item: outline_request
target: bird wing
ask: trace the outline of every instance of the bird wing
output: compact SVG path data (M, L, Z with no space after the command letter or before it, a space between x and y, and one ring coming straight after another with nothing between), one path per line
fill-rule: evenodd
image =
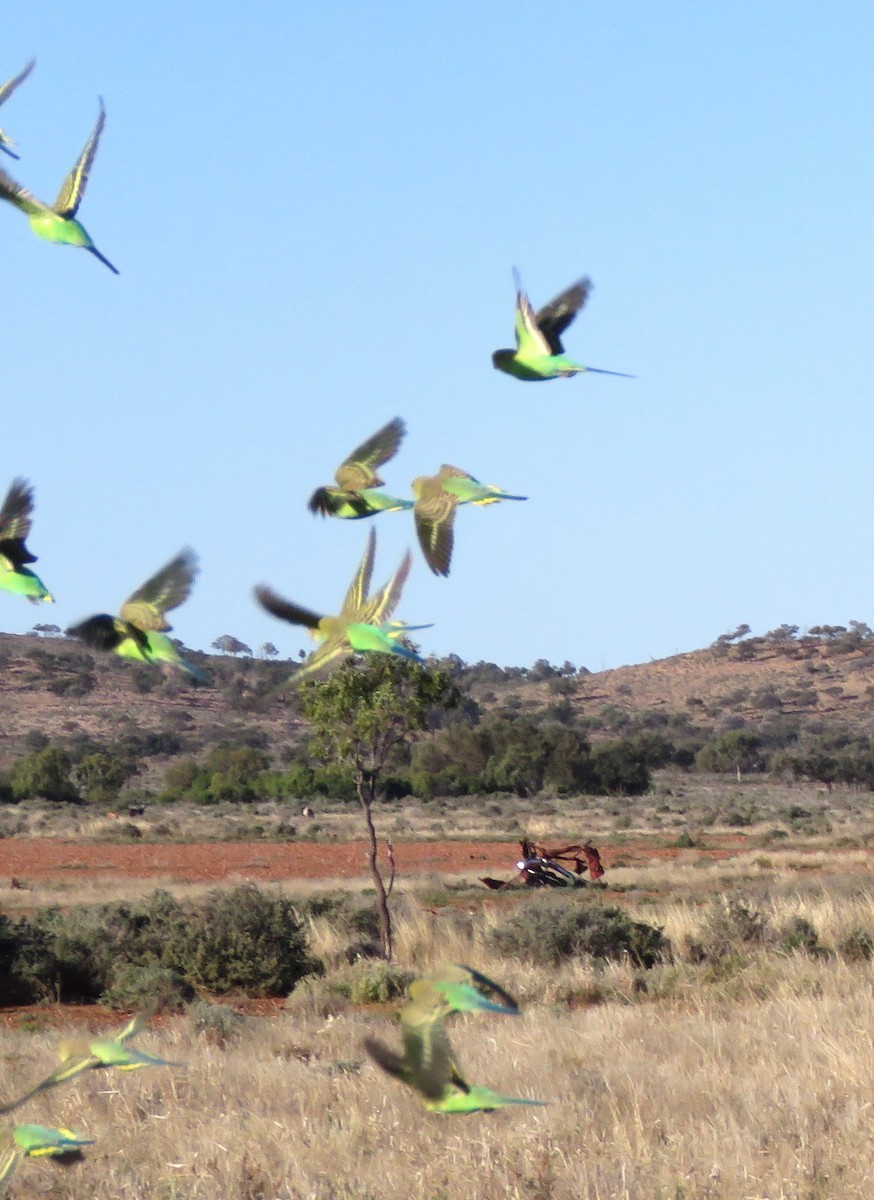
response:
M24 541L29 535L31 529L33 506L33 492L26 479L16 477L10 486L0 511L0 542L11 540Z
M361 617L361 621L368 624L379 625L388 620L398 603L410 571L412 557L408 549L397 570L388 582L374 596L367 600Z
M548 342L538 325L536 316L526 293L523 288L518 273L514 270L514 279L517 291L515 317L515 330L518 356L524 358L547 356L551 354Z
M138 641L146 636L140 630L133 630L109 614L97 614L76 625L69 627L65 632L67 636L80 639L93 649L106 652L113 651L129 636L136 636Z
M186 548L135 591L121 607L120 617L142 631L168 631L173 627L166 621L165 612L178 606L186 600L198 570L197 557L193 551Z
M65 179L52 209L64 219L74 218L84 195L105 122L105 111L101 98L99 114L93 130L77 161Z
M415 521L418 539L424 556L434 574L448 575L454 542L453 525L458 499L444 490L438 477L420 479L418 488L414 485L417 497L414 507Z
M499 984L474 969L462 964L443 965L438 971L426 977L426 981L442 995L445 1002L452 1006L451 1011L469 1011L473 1009L503 1012L509 1015L519 1015L518 1003Z
M559 355L563 353L563 347L560 339L562 334L585 304L592 289L591 279L583 277L563 291L546 305L536 312L534 319L537 326L549 345L550 354Z
M136 1014L119 1030L113 1036L112 1040L119 1043L123 1043L143 1030L147 1025L151 1015L150 1012Z
M396 417L380 429L348 455L335 474L336 481L341 488L352 490L360 490L364 488L380 486L383 482L375 472L375 468L389 460L395 455L406 432L406 427L402 418Z
M331 636L307 657L291 678L290 682L295 685L301 678L319 671L338 658L348 656L351 652L351 648L343 633L338 633Z
M254 590L254 594L258 602L272 615L290 623L304 626L312 630L317 630L322 619L321 615L306 609L282 597L265 585L258 585Z
M372 527L369 531L364 553L360 564L347 590L338 619L347 624L356 621L362 620L372 576L376 545L376 533Z
M35 59L32 59L17 75L3 85L0 85L0 104L4 103L22 82L29 76L35 65Z
M30 216L36 216L48 211L48 206L41 202L22 186L15 181L4 171L0 168L0 197L10 202Z
M440 1099L455 1074L459 1075L450 1041L443 1020L445 1009L438 992L421 988L401 1011L400 1017L405 1053L405 1060L412 1084L428 1099Z
M12 1175L27 1153L16 1140L14 1134L14 1126L0 1131L0 1189Z

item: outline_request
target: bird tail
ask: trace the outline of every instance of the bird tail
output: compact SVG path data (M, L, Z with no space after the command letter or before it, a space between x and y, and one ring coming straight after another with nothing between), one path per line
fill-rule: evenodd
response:
M93 246L88 246L87 249L102 263L111 270L114 274L119 275L120 273L118 269L103 255Z

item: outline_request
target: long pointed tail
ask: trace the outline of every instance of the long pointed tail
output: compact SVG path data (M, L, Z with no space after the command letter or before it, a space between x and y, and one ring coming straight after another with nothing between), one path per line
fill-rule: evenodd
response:
M119 275L120 271L103 255L93 245L86 248L102 263L111 270L114 274Z

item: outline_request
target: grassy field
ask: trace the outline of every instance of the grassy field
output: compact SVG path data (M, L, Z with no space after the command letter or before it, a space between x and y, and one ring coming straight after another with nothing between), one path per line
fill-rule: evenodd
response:
M874 1074L874 967L864 937L874 940L874 905L867 796L792 789L791 800L820 816L800 834L779 820L787 795L731 782L717 798L702 783L692 796L663 781L663 792L612 812L571 807L528 824L531 833L587 833L612 851L626 839L653 852L609 871L602 899L665 931L672 957L650 970L583 958L537 967L527 946L498 955L490 934L509 914L542 903L592 903L588 890L573 897L488 893L466 875L401 879L396 914L397 962L418 972L451 960L470 963L507 986L524 1006L521 1019L482 1016L456 1019L452 1036L462 1067L473 1081L506 1093L548 1100L548 1107L455 1117L426 1114L408 1091L373 1067L361 1048L366 1035L397 1041L390 1003L352 1004L338 997L335 980L357 978L361 997L382 969L374 963L346 964L350 935L326 917L307 918L310 942L329 974L297 988L286 1006L269 1016L160 1016L136 1045L186 1066L132 1073L95 1072L26 1105L16 1119L69 1126L97 1139L84 1161L61 1171L48 1161L23 1163L9 1193L67 1200L498 1200L869 1200L874 1193L872 1078ZM8 1019L0 1035L3 1095L15 1095L48 1072L61 1028L34 1010ZM666 862L661 847L689 828L700 844L730 829L708 819L713 811L754 801L760 820L743 832L756 844L728 858L710 858L694 844ZM72 881L69 892L26 896L29 902L107 899L109 882L92 891ZM306 900L320 885L287 881L271 887ZM425 835L426 816L400 809L390 815ZM145 881L124 882L114 894L143 891Z

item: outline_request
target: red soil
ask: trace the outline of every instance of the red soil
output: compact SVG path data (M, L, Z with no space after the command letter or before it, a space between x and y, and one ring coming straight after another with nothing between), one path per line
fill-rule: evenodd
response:
M356 878L368 875L364 842L299 843L243 842L186 844L144 843L126 844L86 843L56 839L14 839L0 840L0 879L13 876L24 884L56 879L112 877L161 878L177 882L217 882L243 879L261 881L331 878ZM519 852L519 842L395 842L394 851L399 873L432 872L450 875L468 871L511 874ZM638 843L600 849L607 870L619 858L626 864L673 858L690 852ZM708 838L710 846L692 851L696 856L717 859L730 857L748 848L743 836Z

